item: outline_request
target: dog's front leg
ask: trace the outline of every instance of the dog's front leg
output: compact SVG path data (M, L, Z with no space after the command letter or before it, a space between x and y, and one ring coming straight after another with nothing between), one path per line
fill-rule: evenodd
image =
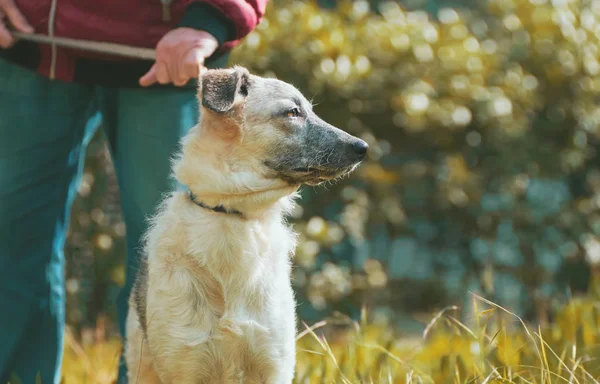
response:
M294 376L295 356L295 340L293 337L291 343L279 344L277 335L272 333L269 329L264 327L253 321L245 321L242 325L243 332L237 346L231 342L229 345L242 352L240 359L242 363L244 376L244 384L291 384Z
M212 383L211 377L214 373L210 364L214 360L208 340L209 333L183 326L175 326L171 324L167 329L163 329L161 334L149 331L149 343L153 352L155 368L163 384L195 383Z
M214 349L202 348L201 350L197 349L188 350L184 349L179 350L169 357L164 356L157 360L157 370L163 384L251 384L243 380L242 372L235 365L231 360L224 359L225 356L219 356Z
M295 372L295 366L296 360L295 355L293 352L284 356L277 368L277 372L272 376L268 382L268 384L291 384L294 378Z
M125 354L128 371L128 382L132 384L162 384L152 364L152 360L140 326L138 317L133 303L130 303L126 324L127 328L127 336L125 348Z

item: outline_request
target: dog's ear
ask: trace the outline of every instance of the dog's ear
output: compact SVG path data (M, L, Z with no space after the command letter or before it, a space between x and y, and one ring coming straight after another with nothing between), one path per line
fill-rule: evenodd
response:
M200 99L202 106L214 112L221 113L225 113L231 110L237 101L246 97L248 93L249 80L250 76L248 70L242 67L237 66L232 69L219 69L206 71L201 77Z

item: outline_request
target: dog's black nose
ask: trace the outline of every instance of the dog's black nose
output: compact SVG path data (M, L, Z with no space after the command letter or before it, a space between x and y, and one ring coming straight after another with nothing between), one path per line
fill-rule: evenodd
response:
M366 155L368 149L368 145L365 141L361 140L356 140L352 145L354 151L357 155L364 156Z

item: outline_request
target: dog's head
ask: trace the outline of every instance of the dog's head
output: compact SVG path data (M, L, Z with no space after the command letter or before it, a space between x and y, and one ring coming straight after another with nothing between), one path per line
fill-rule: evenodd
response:
M251 194L269 190L297 188L301 184L314 185L337 178L351 171L365 158L368 147L367 143L325 122L315 114L309 101L293 86L280 80L264 78L252 75L241 66L230 69L209 70L202 75L199 99L202 111L200 123L195 131L184 143L184 163L188 161L187 172L196 176L186 177L185 183L204 184L196 185L196 189L218 189L212 193L233 194Z

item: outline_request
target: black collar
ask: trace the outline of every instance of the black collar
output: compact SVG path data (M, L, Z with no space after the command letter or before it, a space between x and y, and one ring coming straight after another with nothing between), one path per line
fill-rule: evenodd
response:
M188 195L191 201L198 206L205 209L220 213L230 214L235 215L245 220L245 215L241 212L237 210L233 209L228 209L222 205L218 205L213 207L207 205L201 201L197 200L196 196L190 191L189 191Z

